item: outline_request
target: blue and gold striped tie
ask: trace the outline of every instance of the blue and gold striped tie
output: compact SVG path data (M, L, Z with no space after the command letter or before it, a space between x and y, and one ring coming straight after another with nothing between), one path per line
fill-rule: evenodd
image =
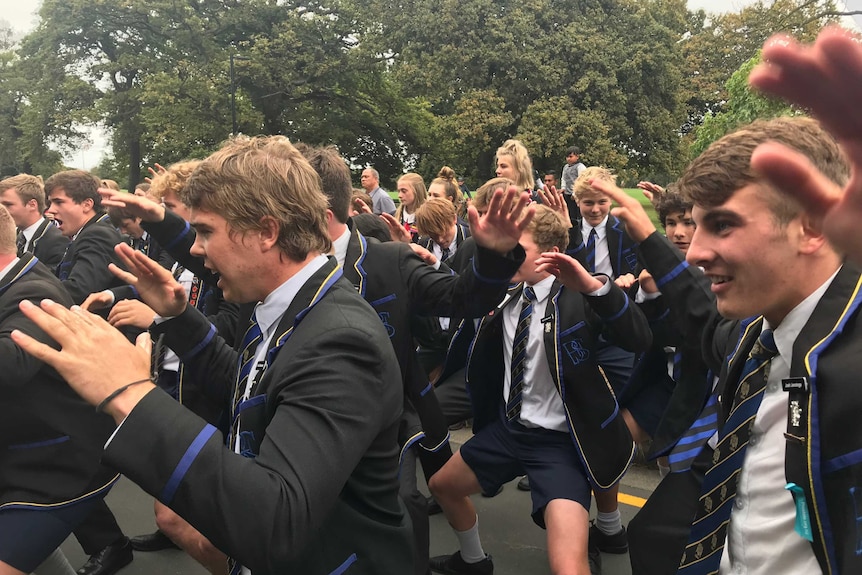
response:
M720 430L718 443L713 453L712 466L706 473L702 487L697 513L690 532L688 543L680 561L679 575L709 575L718 573L734 500L736 496L739 473L744 463L746 448L749 443L756 415L765 391L771 361L778 353L771 330L763 330L745 364L737 387L729 417Z
M237 360L237 380L231 415L231 438L227 443L232 447L232 438L236 437L238 422L238 407L244 397L249 375L251 371L256 353L257 347L262 337L262 332L258 324L256 317L256 312L254 312L249 321L249 326L244 335Z
M533 308L532 303L536 298L533 288L526 286L523 290L523 299L513 343L511 367L510 389L506 406L506 419L511 421L520 417L524 382L524 373L526 368L527 358L526 350L529 336L530 322Z
M596 249L597 233L595 227L590 232L586 246L587 253L586 254L586 263L587 261L586 270L594 274L596 270Z

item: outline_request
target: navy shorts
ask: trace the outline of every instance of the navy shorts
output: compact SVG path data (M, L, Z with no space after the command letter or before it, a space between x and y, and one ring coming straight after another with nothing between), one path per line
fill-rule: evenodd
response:
M562 499L575 501L589 511L591 500L591 489L584 467L568 433L537 428L528 428L517 422L504 422L500 418L482 429L461 447L460 452L463 459L477 477L484 493L496 493L500 486L523 474L527 476L531 485L532 513L533 521L540 527L545 528L544 509L551 500Z
M99 497L92 497L83 501L57 508L16 508L0 510L0 560L25 573L31 573L56 549L89 514Z

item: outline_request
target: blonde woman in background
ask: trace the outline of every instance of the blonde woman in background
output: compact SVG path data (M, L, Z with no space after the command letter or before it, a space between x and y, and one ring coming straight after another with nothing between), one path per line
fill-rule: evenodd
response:
M517 187L530 192L533 200L537 201L532 162L526 148L519 140L509 139L498 148L495 155L497 177L507 178L515 182Z
M418 173L406 173L397 180L397 191L400 203L396 210L395 219L410 232L414 242L418 239L418 233L415 222L415 211L426 202L427 194L426 188L422 178Z

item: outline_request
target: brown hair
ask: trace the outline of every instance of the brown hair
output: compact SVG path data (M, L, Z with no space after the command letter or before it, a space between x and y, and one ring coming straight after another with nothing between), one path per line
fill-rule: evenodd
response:
M120 191L120 186L116 181L109 179L103 179L100 181L101 187L108 188L116 191Z
M373 210L373 201L370 195L361 189L354 189L351 198L351 202L350 204L352 208L357 200L361 201L367 205L369 209Z
M63 189L67 197L71 199L75 204L80 204L89 199L93 200L93 209L98 214L102 213L101 201L101 197L97 190L100 186L100 182L96 177L89 173L82 170L68 170L59 172L49 177L44 186L46 196L50 196L53 191L59 188Z
M534 217L527 226L526 230L532 235L533 240L542 252L550 251L556 246L561 252L565 251L568 244L569 236L569 231L567 226L556 212L547 206L543 205L536 205Z
M349 217L350 202L353 191L350 171L346 163L334 146L316 147L304 145L296 147L302 154L321 178L322 190L328 201L328 205L336 220L341 223L346 223Z
M662 195L655 208L658 214L661 225L665 227L667 216L679 213L684 213L691 210L693 206L692 202L676 191L670 191L666 190Z
M797 216L803 210L796 200L766 185L750 166L751 155L756 147L767 141L776 141L802 153L831 181L842 187L847 183L850 174L849 165L835 141L815 120L804 117L780 117L768 120L759 120L719 139L690 164L677 183L679 190L696 205L709 209L724 204L738 190L752 183L762 183L774 216L779 224L784 225Z
M125 218L126 219L137 220L138 218L129 208L125 207L110 206L106 209L113 226L119 228Z
M44 212L46 207L46 196L42 179L41 177L27 174L20 174L8 177L0 181L0 192L4 192L9 189L15 189L22 203L26 205L30 200L35 200L40 214Z
M456 222L455 206L448 200L443 198L430 198L421 206L415 212L415 220L416 226L420 234L428 236L431 235L441 235L449 231Z
M201 164L201 160L190 160L175 163L168 167L166 171L159 173L153 177L148 191L148 195L157 200L161 200L167 193L171 192L175 194L178 198L182 198L182 193L195 169Z
M279 225L278 246L288 258L301 263L311 252L327 253L331 247L326 220L327 200L323 193L320 177L294 146L284 136L254 137L239 136L230 140L219 150L203 161L193 174L181 195L182 201L192 209L203 209L224 217L230 230L242 233L261 229L262 218L273 217Z
M595 196L599 195L604 196L604 193L597 190L591 186L590 182L595 179L598 179L615 185L616 177L610 169L599 166L593 166L582 170L580 174L576 179L573 185L573 194L579 200L587 196Z
M397 182L404 180L409 188L413 191L414 197L413 214L422 205L424 204L427 198L427 190L422 177L416 173L410 172L402 175ZM395 214L395 219L400 222L405 207L403 203L400 203Z

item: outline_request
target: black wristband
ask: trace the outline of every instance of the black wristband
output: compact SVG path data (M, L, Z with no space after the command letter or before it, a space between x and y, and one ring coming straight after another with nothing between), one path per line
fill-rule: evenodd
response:
M100 402L96 408L96 412L104 412L104 408L113 400L129 388L135 385L147 382L152 382L152 379L148 377L148 378L132 382L121 387L117 389Z

